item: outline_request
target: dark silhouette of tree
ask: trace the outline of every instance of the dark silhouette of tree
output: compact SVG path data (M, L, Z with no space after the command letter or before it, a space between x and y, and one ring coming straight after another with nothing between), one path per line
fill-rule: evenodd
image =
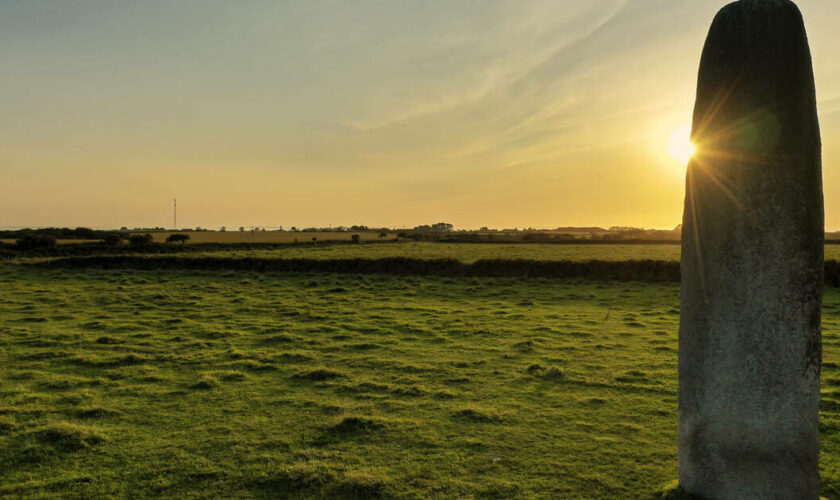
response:
M129 237L129 242L131 246L145 246L151 244L153 241L153 236L149 233L145 233L141 234L134 234Z
M120 244L124 238L124 236L117 232L113 232L107 233L103 236L103 242L105 245L114 246Z
M168 236L166 240L167 243L174 243L179 242L184 245L191 237L188 235L179 233L175 233Z
M26 250L55 247L57 243L55 236L47 234L25 234L16 240L16 245L19 249Z

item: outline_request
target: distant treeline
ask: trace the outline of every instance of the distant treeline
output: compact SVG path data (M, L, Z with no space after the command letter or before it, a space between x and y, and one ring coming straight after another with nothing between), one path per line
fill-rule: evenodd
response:
M118 256L132 254L159 255L189 253L233 251L266 250L273 250L294 247L312 246L316 244L309 242L282 243L264 242L240 243L194 243L189 245L160 243L149 241L141 237L125 243L100 243L96 242L59 245L30 246L28 243L20 244L20 238L16 244L0 245L0 259L68 257L83 257L113 255ZM379 241L374 241L359 243L353 240L333 240L316 243L320 247L334 245L381 244L394 244L395 240ZM28 237L23 241L30 241Z
M57 239L73 239L94 240L103 239L105 234L111 231L101 231L83 227L71 228L52 228L45 228L29 229L29 228L14 230L0 230L0 239L18 239L28 235L48 236Z
M598 245L611 244L680 244L679 237L664 237L660 238L648 237L644 238L628 237L609 234L595 235L588 237L564 233L518 232L483 233L473 232L434 233L413 232L398 232L398 238L415 241L445 243L494 243L515 244L519 243L526 244L533 243L556 244L594 244Z

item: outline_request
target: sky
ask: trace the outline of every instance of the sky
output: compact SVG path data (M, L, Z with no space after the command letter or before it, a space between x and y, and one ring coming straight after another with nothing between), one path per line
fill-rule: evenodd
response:
M177 197L179 227L298 226L357 225L403 227L446 221L460 228L495 227L624 226L674 228L682 218L685 168L667 152L671 132L690 124L700 53L713 15L727 2L712 0L357 0L353 1L203 0L0 0L0 226L172 227L172 200ZM813 53L822 135L827 229L840 229L840 32L840 1L800 0Z

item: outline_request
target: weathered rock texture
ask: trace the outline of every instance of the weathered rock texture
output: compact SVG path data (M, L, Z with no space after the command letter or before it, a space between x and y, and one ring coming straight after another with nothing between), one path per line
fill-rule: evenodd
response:
M819 490L818 459L818 413L821 354L820 317L822 290L824 221L821 170L821 150L811 58L803 21L798 8L789 0L741 0L723 8L712 23L701 60L692 135L698 151L688 168L682 244L682 287L679 362L679 481L687 492L713 499L817 499Z

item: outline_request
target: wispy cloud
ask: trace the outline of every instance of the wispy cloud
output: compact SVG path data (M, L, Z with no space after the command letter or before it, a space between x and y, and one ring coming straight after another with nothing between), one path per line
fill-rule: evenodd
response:
M457 110L485 105L489 101L499 100L533 77L539 70L585 40L606 25L624 8L629 0L610 0L605 6L600 4L580 13L576 18L562 23L558 26L553 26L527 46L517 46L507 58L503 53L486 66L473 70L480 73L481 78L467 78L467 82L478 82L477 85L441 93L417 102L401 102L396 105L402 109L385 117L352 121L349 125L353 129L365 132L376 131L393 126L403 125L410 121L447 114ZM458 80L451 75L442 74L440 78ZM518 126L514 123L507 126L513 129ZM528 122L529 116L522 119Z

